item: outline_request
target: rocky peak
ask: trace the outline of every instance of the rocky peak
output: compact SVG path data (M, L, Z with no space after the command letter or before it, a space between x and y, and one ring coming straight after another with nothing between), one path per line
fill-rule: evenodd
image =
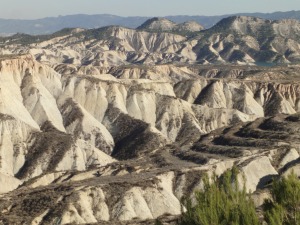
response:
M176 26L176 22L175 24L174 22L164 18L160 18L156 17L148 20L136 29L148 30L155 31L169 31L173 30Z
M176 30L180 31L197 32L205 29L204 28L204 27L195 21L188 21L177 25L176 28Z
M244 34L251 34L256 32L264 25L272 24L270 20L266 20L259 18L255 17L241 16L230 16L232 17L225 18L223 19L214 26L213 29L216 30L224 31L225 30L229 31L233 31Z
M259 39L264 38L265 40L269 38L274 36L286 38L297 39L300 37L300 22L296 20L291 19L275 20L267 20L255 17L243 16L231 16L233 17L224 18L211 29L212 31L222 33L230 33L234 32L241 35L247 35L255 37Z
M195 21L189 21L179 24L174 23L174 22L164 18L160 18L156 17L148 20L139 27L137 29L149 31L164 31L183 32L196 32L200 31L204 29L204 27Z
M300 23L298 20L292 19L285 19L281 20L273 21L272 26L275 34L283 37L294 38L298 39L300 36Z

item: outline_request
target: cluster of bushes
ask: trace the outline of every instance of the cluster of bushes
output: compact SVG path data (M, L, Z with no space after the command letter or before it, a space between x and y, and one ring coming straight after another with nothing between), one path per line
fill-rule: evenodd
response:
M293 173L286 177L281 178L273 182L271 189L271 194L272 198L265 201L262 208L263 213L263 217L259 218L253 201L250 196L246 191L245 187L240 187L237 180L238 170L235 168L226 172L219 178L213 177L211 183L207 175L203 180L204 186L202 190L195 193L195 200L193 204L191 199L184 200L184 204L186 208L186 212L183 213L180 223L180 225L257 225L261 224L276 225L300 225L300 182L297 176Z

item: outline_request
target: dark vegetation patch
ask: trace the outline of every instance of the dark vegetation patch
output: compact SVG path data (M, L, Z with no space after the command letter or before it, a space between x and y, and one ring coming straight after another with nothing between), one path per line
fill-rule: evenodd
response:
M212 61L217 59L219 57L209 49L209 45L206 45L201 48L200 47L198 52L199 52L197 56L197 60L203 60ZM195 48L198 46L193 47Z
M272 117L267 119L258 127L263 130L277 131L281 132L284 131L289 132L289 130L287 128L287 122L283 122L282 120L278 120L278 118L274 117Z
M75 28L65 28L52 34L42 35L30 35L28 34L18 33L9 37L6 37L2 38L2 42L10 41L8 42L11 44L16 44L27 45L35 43L37 43L49 40L57 37L61 37L66 35L70 35L74 29Z
M243 138L233 137L222 136L215 138L213 142L216 145L233 146L252 147L258 148L256 147L264 148L269 147L271 143L267 140L260 140L252 138Z
M68 127L69 126L74 122L78 120L79 122L74 130L75 130L74 134L75 138L79 136L81 131L82 131L82 127L81 121L84 115L83 114L81 110L75 102L70 98L65 101L64 105L60 108L60 112L62 113L63 117L63 123L64 127Z
M114 139L115 143L115 147L112 153L112 156L120 160L124 160L136 157L141 154L148 150L153 150L159 147L164 141L164 140L160 135L150 131L149 129L149 124L148 124L141 120L135 119L126 114L125 114L118 109L113 107L107 107L109 108L106 114L108 119L113 123L112 127L110 131Z
M2 121L11 120L15 120L15 118L10 115L5 114L1 113L0 114L0 120Z
M244 148L242 148L234 146L226 146L208 145L204 145L200 143L196 143L192 148L193 151L204 153L213 154L220 157L220 156L224 157L235 158L242 157L244 154Z
M46 164L47 168L45 172L54 172L57 165L61 160L65 154L71 147L73 143L73 139L71 135L56 130L51 123L52 122L47 121L41 128L42 132L33 133L32 138L33 144L28 150L28 154L26 155L25 162L23 166L16 175L17 178L22 179L31 174L34 170L37 164L42 162Z
M201 91L200 93L195 100L194 103L195 104L203 105L211 95L213 91L212 88L215 82L213 81L212 81L206 85Z
M286 132L277 131L279 132L277 132L265 130L255 129L250 128L240 129L237 133L234 134L236 135L243 138L250 138L259 139L263 139L272 140L270 139L279 140L283 140L287 139L290 135Z
M285 120L289 122L300 122L300 113L296 113L296 114L291 115L287 117L286 118Z
M141 180L133 185L129 178L128 182L125 181L121 183L112 183L108 186L104 186L103 189L105 193L106 197L106 199L108 199L110 200L105 203L108 205L109 209L112 209L116 204L118 202L122 199L125 193L130 190L133 186L137 187L141 187L142 189L151 188L155 188L159 181L157 178L152 178L154 179L146 180Z
M237 158L257 150L263 152L273 147L278 149L278 152L274 159L274 166L277 166L276 162L280 161L284 155L291 141L296 141L300 139L296 133L299 129L293 129L293 125L292 122L288 122L287 116L279 115L276 117L258 119L252 122L244 123L238 125L216 130L209 134L201 136L199 140L192 146L191 150L205 154L212 154L216 156L223 157ZM297 114L290 120L297 121ZM281 147L278 142L282 142Z
M13 203L11 202L12 206L9 211L9 214L0 214L0 219L6 224L25 224L33 218L38 216L43 213L48 209L54 206L58 198L58 193L53 190L48 189L48 190L35 191L31 193L21 193L15 198Z
M206 172L207 171L189 170L191 171L183 172L178 172L176 173L176 177L174 181L174 188L181 184L180 183L182 179L185 181L185 185L184 185L182 190L185 197L191 197L197 186L200 182Z
M246 54L244 52L240 50L234 50L230 56L228 60L231 62L242 61Z
M198 153L199 152L185 151L179 151L175 153L174 152L174 157L175 156L182 160L188 161L201 165L206 165L204 164L208 163L209 159L202 154Z

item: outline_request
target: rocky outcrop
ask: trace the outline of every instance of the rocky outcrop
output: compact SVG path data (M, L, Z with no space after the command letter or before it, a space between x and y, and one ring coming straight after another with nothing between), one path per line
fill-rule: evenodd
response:
M177 24L167 19L163 18L159 18L155 17L155 18L150 19L137 28L139 30L144 30L154 32L172 32L182 34L186 33L187 34L195 32L198 32L204 29L204 27L194 21L188 21L181 24Z

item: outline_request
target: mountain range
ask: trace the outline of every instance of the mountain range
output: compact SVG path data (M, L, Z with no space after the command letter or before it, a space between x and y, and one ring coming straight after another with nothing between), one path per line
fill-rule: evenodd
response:
M92 15L79 14L77 15L73 15L54 17L50 17L39 19L28 20L16 19L0 19L0 34L5 35L10 35L15 33L38 34L49 34L60 30L64 28L73 28L77 27L89 29L93 28L97 28L105 26L116 25L131 28L135 28L139 26L147 20L152 18L146 17L124 17L106 14ZM290 11L286 12L262 13L241 13L228 15L212 16L187 16L183 15L173 16L169 16L163 17L177 23L181 23L192 20L198 22L206 28L210 28L222 19L231 16L250 16L273 20L286 19L295 19L300 20L300 11Z
M166 64L170 63L211 64L231 63L244 64L275 63L279 64L296 63L300 61L300 21L291 19L277 20L267 20L254 17L238 16L232 16L223 19L215 25L209 29L205 29L199 24L195 22L187 22L178 24L163 18L153 18L147 21L136 29L132 29L118 26L110 26L93 29L65 29L49 35L40 35L36 36L21 34L0 38L1 54L18 54L29 53L42 62L67 68L76 70L90 66L115 66L131 64Z

